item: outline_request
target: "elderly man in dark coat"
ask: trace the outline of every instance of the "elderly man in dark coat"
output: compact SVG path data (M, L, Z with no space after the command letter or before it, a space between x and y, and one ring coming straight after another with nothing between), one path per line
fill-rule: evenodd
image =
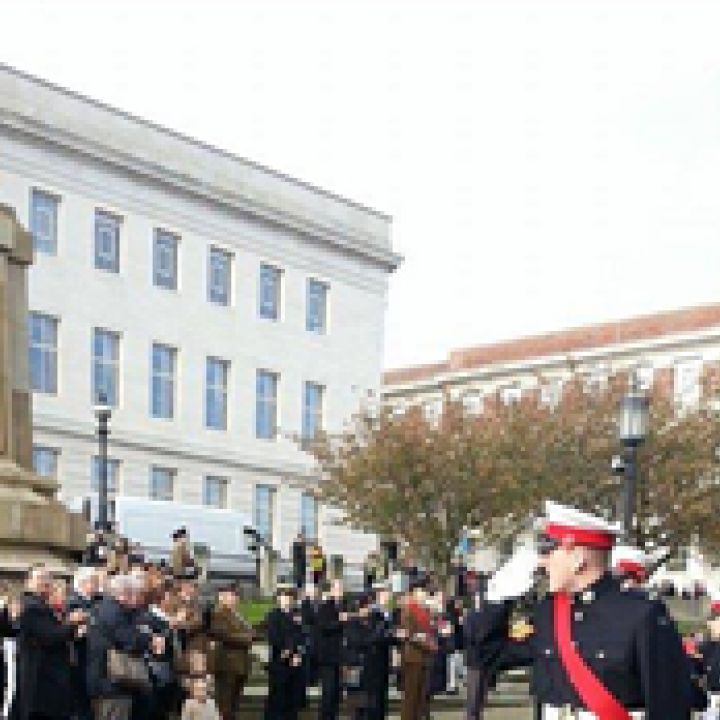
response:
M20 720L36 720L65 719L71 716L73 708L70 656L70 648L79 626L86 622L87 615L79 610L70 612L64 624L48 603L52 587L52 577L45 568L38 567L31 570L28 577L27 590L23 603L23 610L19 620L18 647L18 690L12 715Z
M152 634L149 628L144 631L139 622L138 609L142 595L143 586L141 579L128 575L115 575L110 582L110 594L105 596L98 606L88 634L87 657L87 687L93 702L95 720L129 720L133 703L133 694L142 693L142 688L123 686L113 681L108 672L108 653L112 649L130 657L142 658L146 653L161 655L165 649L164 638Z

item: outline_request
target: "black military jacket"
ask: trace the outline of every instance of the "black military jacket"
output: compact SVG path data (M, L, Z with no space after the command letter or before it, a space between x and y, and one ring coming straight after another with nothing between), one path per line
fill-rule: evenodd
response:
M711 692L720 692L720 641L707 640L703 642L700 648L700 652L702 656L702 673L705 677L707 690Z
M649 598L643 591L622 589L619 583L609 573L585 591L576 595L572 610L572 637L581 656L599 680L626 709L645 709L647 720L686 720L691 714L692 696L690 663L683 650L678 632L663 603ZM564 669L555 641L553 597L549 596L540 602L534 613L534 634L525 641L519 642L505 639L497 663L499 669L522 665L533 665L533 693L541 704L587 709ZM511 606L505 605L508 614Z

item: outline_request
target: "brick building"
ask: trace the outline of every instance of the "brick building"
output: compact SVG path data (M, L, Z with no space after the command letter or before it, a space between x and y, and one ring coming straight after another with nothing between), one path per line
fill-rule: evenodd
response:
M538 394L540 401L554 403L561 397L564 383L576 372L586 376L589 382L602 382L617 372L634 372L642 388L671 395L679 408L695 406L703 397L720 397L720 303L675 310L451 351L443 362L389 370L383 376L383 400L398 407L422 403L429 417L441 412L444 397L462 401L470 411L479 413L490 412L492 404L498 402L514 402L527 393ZM696 552L691 551L681 564L674 564L669 576L682 586L698 581L720 585L720 574Z

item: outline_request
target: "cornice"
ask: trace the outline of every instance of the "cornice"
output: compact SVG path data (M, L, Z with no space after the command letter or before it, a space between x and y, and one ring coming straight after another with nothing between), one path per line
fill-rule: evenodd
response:
M173 189L218 206L303 235L313 240L322 242L343 252L358 256L389 272L394 271L403 259L389 249L384 249L373 243L370 235L355 228L328 224L291 211L221 187L150 161L48 124L41 119L14 112L6 108L0 108L0 126L12 132L68 152L81 155L129 174Z
M381 395L386 398L402 397L410 393L423 392L437 392L447 387L461 385L471 382L504 379L522 374L536 374L545 370L565 370L576 365L585 366L599 362L638 357L648 354L663 352L675 352L679 358L692 355L694 351L720 342L720 327L713 327L700 331L667 335L647 340L599 347L563 354L529 358L524 362L502 363L440 373L428 378L412 382L386 385L381 388Z
M226 466L245 471L265 474L280 475L302 483L312 480L315 476L309 464L278 460L275 452L275 462L268 462L260 457L225 451L220 448L191 443L173 438L171 442L165 438L145 433L129 432L115 428L111 428L111 446L183 459L201 463L209 463ZM33 419L33 428L46 433L88 442L94 443L96 438L96 429L93 425L57 415L35 412Z

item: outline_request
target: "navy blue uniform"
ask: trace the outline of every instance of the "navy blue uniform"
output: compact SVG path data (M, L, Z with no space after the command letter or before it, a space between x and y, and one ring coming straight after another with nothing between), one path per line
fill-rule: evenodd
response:
M628 710L645 709L647 720L685 720L690 718L693 699L690 663L684 652L678 632L663 603L649 598L645 592L623 589L608 573L587 590L575 596L572 613L572 636L581 657L611 694ZM587 709L568 676L560 658L555 640L553 598L549 596L540 602L534 613L534 635L522 642L505 639L495 662L495 670L531 664L533 670L533 693L540 704ZM484 612L493 618L493 624L508 623L511 604L503 606L489 604Z

